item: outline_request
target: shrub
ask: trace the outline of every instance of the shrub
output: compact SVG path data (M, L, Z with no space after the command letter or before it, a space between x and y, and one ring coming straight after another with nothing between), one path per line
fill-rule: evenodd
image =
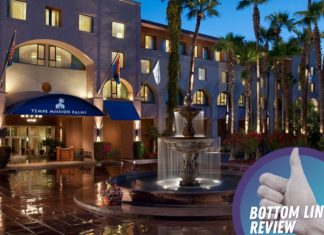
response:
M95 160L103 160L109 157L109 153L112 151L112 147L111 143L107 142L95 142L94 145L94 156Z
M143 159L144 153L144 146L143 142L139 141L135 141L133 145L133 149L134 159Z
M0 147L0 169L6 167L6 166L8 163L10 158L11 152L11 148L6 146L7 147Z

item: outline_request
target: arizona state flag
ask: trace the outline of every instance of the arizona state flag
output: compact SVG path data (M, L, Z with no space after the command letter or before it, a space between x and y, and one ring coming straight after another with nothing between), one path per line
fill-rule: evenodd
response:
M113 67L113 77L117 84L120 84L120 58L119 54L118 54Z

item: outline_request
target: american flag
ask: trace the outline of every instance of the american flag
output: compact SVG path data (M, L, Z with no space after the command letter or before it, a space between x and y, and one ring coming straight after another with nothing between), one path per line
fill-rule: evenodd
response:
M16 32L14 32L10 48L8 52L8 54L7 67L11 66L13 62L13 58L16 44Z

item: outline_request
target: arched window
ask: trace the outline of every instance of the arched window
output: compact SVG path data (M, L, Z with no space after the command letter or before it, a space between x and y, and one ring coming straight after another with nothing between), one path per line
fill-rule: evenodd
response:
M60 68L64 68L80 70L85 70L85 65L81 61L68 51L59 47L53 45L43 44L27 44L29 45L24 45L15 49L13 61L17 63L32 64Z
M118 85L115 80L111 80L106 83L103 90L103 94L104 98L117 99L128 99L128 91L125 85L121 82Z
M227 104L227 93L225 92L221 92L218 96L217 101L217 105L220 106L226 106Z
M150 87L146 85L142 85L141 88L141 101L144 103L154 103L154 94Z
M197 90L199 91L196 91L193 97L193 104L198 105L208 105L208 101L207 96L205 92L201 90Z
M245 97L242 93L239 97L238 102L238 107L242 108L245 107Z

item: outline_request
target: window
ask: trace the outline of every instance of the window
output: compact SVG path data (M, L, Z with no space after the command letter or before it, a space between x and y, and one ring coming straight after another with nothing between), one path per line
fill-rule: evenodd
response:
M22 20L26 20L27 3L25 1L19 0L10 0L9 11L9 17L16 19Z
M199 68L198 71L198 79L201 80L206 80L206 70L208 69L203 68Z
M163 43L163 51L169 53L171 52L170 41L171 40L165 39Z
M145 38L145 49L155 49L155 37L146 35Z
M202 50L202 58L204 59L208 59L208 48L207 47L203 47Z
M204 91L200 90L199 90L197 91L196 91L193 97L193 104L198 105L206 105L208 104L207 99L207 97Z
M50 67L67 68L71 68L72 58L72 54L67 51L61 48L53 46L49 46L49 65Z
M238 107L242 107L240 108L245 107L245 97L242 93L239 97L238 102Z
M186 53L186 44L184 42L180 42L179 45L179 54L181 55L185 55Z
M314 76L314 67L311 67L310 70L310 75L313 76Z
M92 33L93 31L93 17L85 15L81 15L80 13L79 18L79 30L81 31L88 32Z
M141 60L141 73L145 74L149 74L150 73L151 65L151 61L149 60Z
M103 94L104 98L121 99L128 99L128 92L126 87L122 82L119 84L115 83L117 82L113 80L111 80L107 82L104 87Z
M301 83L302 82L298 81L298 89L300 92L302 88Z
M141 101L147 103L154 103L154 96L152 90L146 85L142 85L141 90Z
M240 80L242 81L242 86L245 86L246 84L246 80L244 79Z
M124 53L119 52L120 61L119 59L120 63L120 67L123 68L124 68L125 59L124 54ZM112 52L112 63L113 63L115 58L118 59L116 58L117 52Z
M112 22L112 36L117 38L124 39L125 37L125 25L122 23Z
M194 48L194 57L198 57L198 47L197 44Z
M310 92L313 93L315 92L315 85L316 84L312 83L310 85Z
M314 98L312 98L311 101L315 112L318 112L319 108L319 106L318 108L319 104L318 101Z
M226 106L227 104L227 93L225 92L221 92L218 96L217 101L217 105L220 106Z
M226 84L227 82L227 73L225 72L221 72L221 83L222 83Z
M61 12L58 10L50 8L47 7L45 12L46 24L46 25L56 27L60 27L61 25Z
M32 45L21 46L19 49L19 61L20 63L31 64L37 64L37 44L30 44Z
M221 57L221 53L218 51L214 51L214 60L216 61L220 61Z

